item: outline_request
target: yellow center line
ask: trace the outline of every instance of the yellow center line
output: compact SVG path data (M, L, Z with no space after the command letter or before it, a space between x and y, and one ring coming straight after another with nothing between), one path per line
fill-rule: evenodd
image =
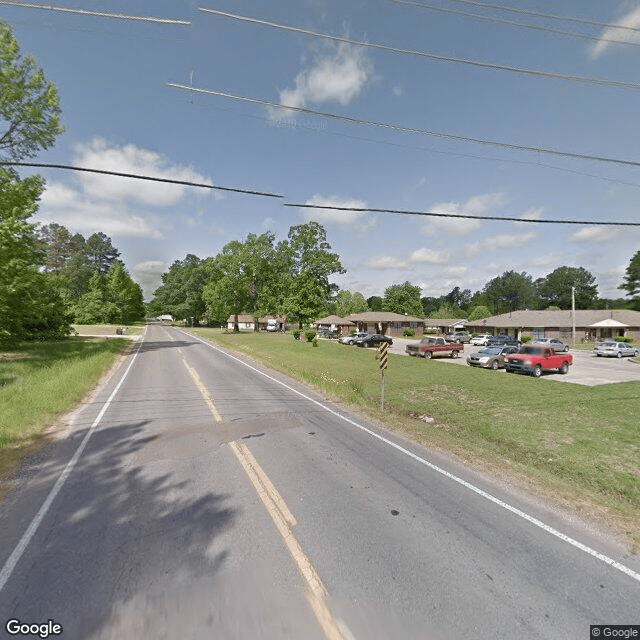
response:
M310 589L307 598L327 640L346 640L341 629L345 627L335 619L327 602L327 592L319 575L294 535L291 529L297 522L284 500L248 448L246 444L234 441L229 446L247 474L280 534L298 569ZM209 408L216 422L223 421L210 394L197 373L182 356L182 360Z

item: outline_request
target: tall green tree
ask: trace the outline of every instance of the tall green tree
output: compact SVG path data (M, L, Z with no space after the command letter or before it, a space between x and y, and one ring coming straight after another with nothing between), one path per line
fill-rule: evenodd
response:
M626 269L622 284L619 287L619 289L626 291L626 296L631 297L636 308L640 308L640 251L637 251L632 257L629 264Z
M42 256L38 250L34 224L29 223L28 219L37 211L37 202L43 188L43 180L37 175L19 181L12 173L0 167L0 339L4 342L31 339L45 339L62 337L70 332L70 318L64 312L64 306L57 292L49 287L45 274L38 271Z
M531 276L525 272L507 271L493 279L486 284L483 291L497 314L520 309L538 309L538 295Z
M373 311L383 311L383 298L380 296L372 296L367 299L368 310Z
M117 260L112 264L106 277L106 288L109 295L109 301L113 303L118 311L114 322L122 324L127 324L144 319L146 311L144 306L143 295L140 285L133 281L121 260Z
M421 301L421 289L418 285L413 285L406 280L403 284L395 284L388 287L384 293L383 310L402 314L406 314L417 317L422 317L423 313L423 307Z
M575 308L580 309L592 309L598 297L598 293L595 276L584 268L561 266L543 278L537 280L535 284L543 306L556 306L562 309L570 309L572 305L572 287L575 287Z
M325 314L332 298L338 290L338 286L328 281L332 275L346 273L338 254L331 252L331 247L326 238L326 230L318 222L312 221L305 224L290 227L287 240L278 244L277 251L281 263L286 266L286 272L280 274L285 292L283 308L287 316L298 321L300 326Z
M42 70L37 67L35 59L31 56L21 57L19 43L6 23L0 19L0 159L7 159L17 161L35 156L40 150L48 148L53 145L56 138L64 130L61 125L59 100L56 86L47 80Z
M481 305L476 306L472 307L467 317L467 320L473 321L489 317L492 315L488 307Z
M342 290L338 292L336 298L335 313L341 317L345 317L351 314L366 312L369 308L367 302L362 294L358 292L353 293L346 290Z

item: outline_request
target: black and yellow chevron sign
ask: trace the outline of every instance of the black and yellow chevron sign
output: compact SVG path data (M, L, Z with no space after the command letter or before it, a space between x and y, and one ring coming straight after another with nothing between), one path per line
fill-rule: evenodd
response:
M388 343L383 342L380 343L379 352L380 369L383 370L387 368L387 361Z

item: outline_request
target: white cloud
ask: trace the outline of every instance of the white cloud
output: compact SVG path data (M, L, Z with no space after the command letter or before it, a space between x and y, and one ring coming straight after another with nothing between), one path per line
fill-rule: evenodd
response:
M305 107L311 104L318 104L330 102L336 102L342 105L347 105L359 95L370 78L373 70L373 65L370 59L363 50L342 42L331 55L318 57L310 68L302 70L296 77L294 81L294 87L280 91L280 103L287 106L298 107Z
M430 212L446 215L461 216L474 216L487 215L492 209L502 207L508 201L503 193L491 193L471 197L465 203L449 202L436 203L429 208ZM430 223L422 228L422 232L426 235L433 235L445 233L458 236L467 235L479 229L482 221L466 218L444 217L430 217Z
M519 217L525 220L541 220L543 217L543 208L537 207L539 208L531 208L524 213ZM514 222L514 224L519 226L524 225L531 226L524 222Z
M640 33L636 30L640 28L640 7L635 7L615 23L628 29L620 29L613 27L608 27L603 30L597 43L592 47L591 52L592 57L596 58L603 54L606 50L616 45L616 42L625 43L640 43ZM636 31L630 30L635 29Z
M212 180L201 175L189 168L171 163L167 158L149 150L130 144L122 146L111 145L103 138L94 138L89 142L76 145L74 149L76 165L83 167L176 180L194 182L213 185ZM186 186L90 173L78 173L84 194L92 199L114 201L129 201L150 206L172 206L184 198L187 191L197 189ZM213 197L222 197L217 192Z
M322 224L335 224L353 227L357 226L358 232L368 232L376 228L378 223L377 216L371 213L343 211L336 209L305 208L300 210L305 221L313 220ZM363 209L367 207L366 202L356 199L349 199L336 196L327 197L317 194L305 202L304 204L321 207L333 207Z
M162 261L151 260L138 263L130 270L132 277L142 288L146 299L151 298L154 290L161 284L161 275L169 270L169 264Z
M493 235L483 240L468 244L463 249L463 255L467 258L473 258L484 252L489 255L498 250L516 248L528 243L540 236L540 234L535 232L527 232L529 233L506 234L499 234Z
M574 233L569 236L569 240L573 242L607 242L613 240L620 234L620 230L612 227L598 226L587 226Z
M448 251L438 251L425 248L421 248L410 253L409 262L414 263L446 264L451 258L451 253Z
M376 255L366 260L362 265L368 268L379 270L402 269L406 269L409 265L407 261L397 257L388 255Z

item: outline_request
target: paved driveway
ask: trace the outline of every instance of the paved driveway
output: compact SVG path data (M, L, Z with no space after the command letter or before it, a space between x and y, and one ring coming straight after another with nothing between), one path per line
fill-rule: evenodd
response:
M568 352L574 356L574 363L568 374L564 375L553 373L544 374L541 378L591 386L620 382L633 381L640 381L640 361L629 358L597 358L592 351L572 350ZM425 366L430 366L431 362L441 362L450 364L467 366L466 361L468 355L481 349L483 347L466 345L464 352L458 359L443 357L432 360ZM393 353L406 355L405 348L408 343L417 341L404 338L394 338L394 343L389 350ZM490 374L505 374L504 369L497 372L486 372Z

